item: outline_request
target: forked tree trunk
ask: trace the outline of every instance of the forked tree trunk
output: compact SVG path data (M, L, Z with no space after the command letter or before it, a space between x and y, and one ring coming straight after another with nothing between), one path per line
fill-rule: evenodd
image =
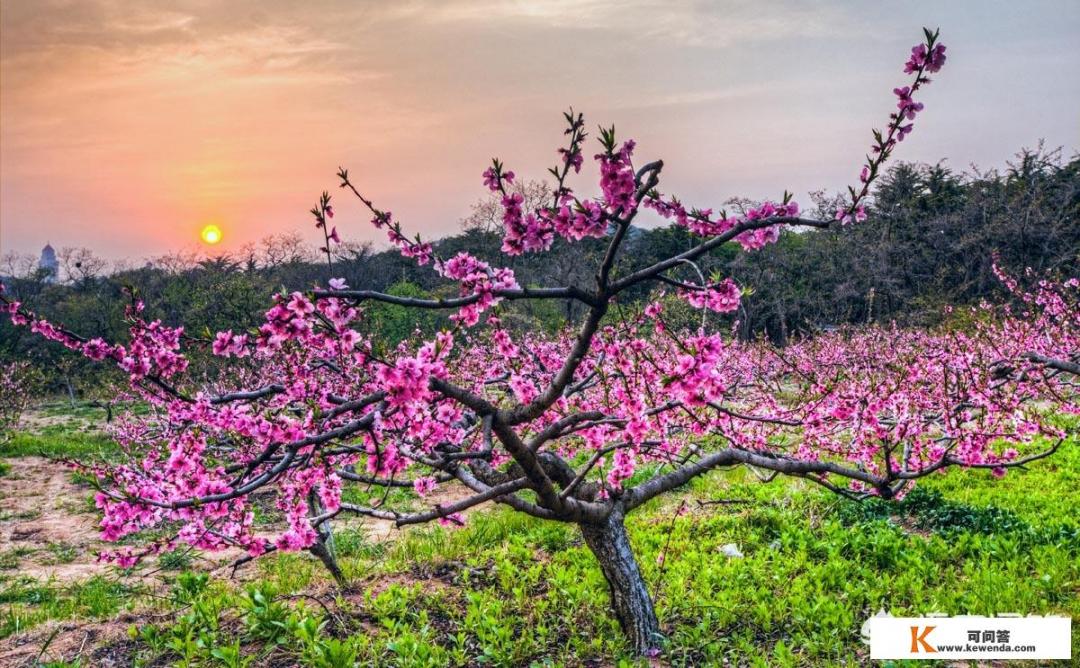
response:
M608 584L614 614L636 653L643 654L659 648L664 639L655 612L653 604L633 553L625 527L623 510L617 506L602 524L582 524L581 529L585 542L596 557Z

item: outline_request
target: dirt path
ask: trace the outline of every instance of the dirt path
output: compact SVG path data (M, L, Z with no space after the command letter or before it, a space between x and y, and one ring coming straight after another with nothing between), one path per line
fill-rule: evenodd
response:
M105 545L98 537L97 519L91 511L90 488L72 483L71 471L62 465L40 457L21 457L4 460L11 467L8 474L0 479L0 575L14 574L43 579L54 578L59 581L80 580L105 571L106 567L96 562L96 556Z

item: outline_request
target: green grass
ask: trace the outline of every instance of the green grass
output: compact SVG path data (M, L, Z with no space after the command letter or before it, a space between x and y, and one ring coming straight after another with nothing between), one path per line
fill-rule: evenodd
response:
M34 553L36 550L32 548L20 546L0 552L0 570L13 570L18 568L21 559Z
M47 546L48 557L46 563L51 564L64 564L73 562L78 557L79 547L63 542L57 543L49 543Z
M11 457L34 456L82 458L87 457L107 457L116 453L119 447L112 439L98 432L77 431L69 429L63 424L48 426L36 432L15 432L5 441L0 441L0 457Z
M40 405L36 409L44 416L62 418L69 420L75 419L84 421L103 422L108 413L104 407L93 401L78 401L73 405L65 398ZM141 415L149 412L149 404L141 401L118 402L113 405L114 414L121 412L128 412Z
M882 608L896 615L1022 613L1080 615L1080 449L1075 439L1054 456L997 480L984 471L953 471L924 480L899 503L849 502L802 481L781 480L763 485L746 470L718 472L695 481L680 495L656 500L629 518L631 538L669 640L662 659L670 665L859 666L870 662L859 632L864 621ZM9 576L0 582L0 637L50 618L96 619L133 606L154 617L130 629L134 665L226 666L243 665L530 666L638 665L628 654L617 625L609 613L605 582L575 529L497 508L472 515L465 528L418 527L390 542L372 543L361 532L338 529L335 541L351 587L341 592L331 587L318 562L304 554L271 555L247 567L255 579L247 585L185 571L162 573L172 583L167 593L146 597L140 589L102 578L72 587ZM176 553L162 557L165 568L187 568L191 560ZM745 557L728 558L718 550L726 543L736 543ZM708 504L718 499L739 501L731 504Z
M39 406L38 409L42 415L50 417L92 419L96 420L104 417L106 413L103 409L87 402L76 402L73 407L67 400L63 401L57 401Z
M103 619L113 616L121 610L130 608L140 601L138 595L143 589L137 585L102 576L96 576L83 582L63 586L53 581L41 581L23 577L0 580L0 637L5 637L50 619Z
M181 571L190 567L194 561L193 550L185 547L181 547L174 550L162 553L158 559L158 566L162 569L168 571Z

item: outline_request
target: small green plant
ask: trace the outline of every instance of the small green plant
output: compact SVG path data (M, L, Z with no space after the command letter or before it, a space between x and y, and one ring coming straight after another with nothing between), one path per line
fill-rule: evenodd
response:
M172 591L177 602L182 603L188 603L192 602L208 587L209 577L207 573L185 572L181 572L177 577L173 585Z
M251 665L256 658L256 655L245 655L242 650L239 639L230 645L216 647L211 650L211 656L217 660L219 664L225 668L245 668Z
M305 647L303 657L306 665L312 668L352 668L356 665L358 654L357 646L358 642L353 639L340 639L332 638L319 638Z
M241 601L249 634L254 638L264 642L276 642L283 639L289 615L289 609L281 602L275 599L277 595L276 587L267 581L247 586Z

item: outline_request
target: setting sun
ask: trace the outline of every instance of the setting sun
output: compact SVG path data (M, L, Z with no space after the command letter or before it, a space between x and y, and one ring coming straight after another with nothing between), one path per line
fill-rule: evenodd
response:
M206 243L212 245L216 244L221 241L222 233L219 227L215 225L206 225L201 232L201 239Z

